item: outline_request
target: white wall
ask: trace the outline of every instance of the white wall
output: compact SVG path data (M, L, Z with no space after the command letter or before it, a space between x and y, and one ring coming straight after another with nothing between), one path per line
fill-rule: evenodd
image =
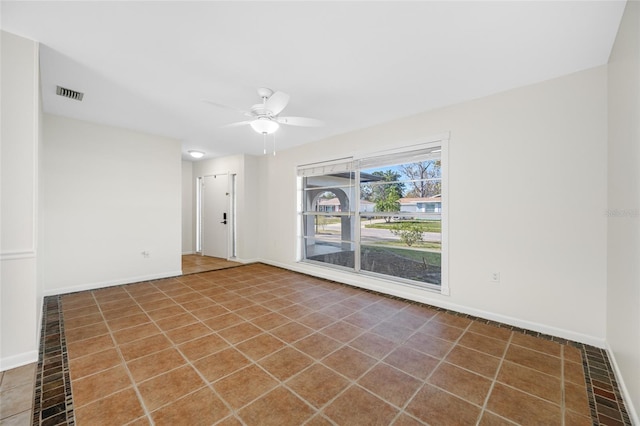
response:
M606 202L607 74L605 66L575 74L342 135L278 153L262 159L260 179L261 191L261 256L266 262L370 288L583 342L604 346L606 295ZM447 296L295 262L296 240L296 186L295 169L297 165L348 156L357 152L374 151L436 135L450 131L449 155L450 199L449 225L450 235L449 272L451 295ZM489 283L490 271L500 271L500 284Z
M195 199L194 188L193 163L189 161L182 161L182 254L192 254L195 252L194 229L194 206Z
M37 360L38 342L37 338L40 321L41 292L38 286L36 273L38 228L38 172L37 168L39 136L39 72L37 43L5 32L0 32L1 44L1 139L1 158L0 287L0 370L5 370Z
M181 273L181 179L181 145L175 140L46 114L44 118L44 139L43 170L46 187L44 199L45 229L44 265L45 271L45 293L54 294L176 275ZM145 258L143 251L150 252Z
M228 173L236 175L236 200L237 214L236 220L237 262L250 262L258 259L258 232L261 219L261 208L258 204L258 161L256 157L248 155L236 155L225 157L198 161L193 164L194 189L196 178L208 175ZM195 188L194 190L194 204L195 202Z
M258 260L259 256L259 252L258 248L259 244L259 227L268 225L263 219L262 213L263 207L258 203L259 197L259 157L248 155L244 155L243 176L239 177L239 185L242 185L242 196L237 198L237 206L238 224L237 231L238 235L237 242L239 259L245 262Z
M614 365L618 370L618 376L627 397L627 407L636 425L640 423L639 413L640 407L640 168L640 3L633 1L627 3L625 12L609 62L609 134L608 157L608 204L610 216L608 220L608 237L607 340Z

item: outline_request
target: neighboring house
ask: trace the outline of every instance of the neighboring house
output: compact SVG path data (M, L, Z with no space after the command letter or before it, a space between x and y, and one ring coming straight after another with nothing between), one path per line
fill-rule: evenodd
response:
M337 197L335 198L331 198L329 199L325 198L321 198L318 202L317 206L317 210L321 212L341 212L340 201Z
M441 195L437 195L433 197L414 197L400 198L399 200L401 207L400 211L404 213L411 213L415 212L426 213L441 213ZM333 198L321 198L318 202L317 207L317 211L324 212L341 212L342 210L339 199L335 197ZM360 201L361 212L375 212L375 203L365 200Z
M399 200L401 207L401 212L411 212L434 213L441 213L441 195L439 194L433 197L414 197L400 198Z
M326 212L338 212L342 211L339 199L337 197L328 199L326 198L321 198L318 202L317 207L317 211ZM360 202L361 212L374 212L375 203L369 202L371 201L361 200Z

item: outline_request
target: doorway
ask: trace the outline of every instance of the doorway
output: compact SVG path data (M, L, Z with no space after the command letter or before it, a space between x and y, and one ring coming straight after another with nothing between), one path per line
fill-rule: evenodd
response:
M234 188L235 176L224 173L199 177L197 191L197 209L198 213L197 220L197 250L201 255L225 259L235 257L235 193Z

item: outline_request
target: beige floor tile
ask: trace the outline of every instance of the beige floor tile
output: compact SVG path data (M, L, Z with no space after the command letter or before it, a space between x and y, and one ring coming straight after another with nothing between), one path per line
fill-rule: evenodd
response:
M0 419L0 424L3 426L31 426L32 422L32 410L27 410L12 416Z
M33 383L35 379L35 373L37 365L36 363L31 363L26 365L12 369L8 370L3 373L2 379L0 383L0 390L6 390L20 385Z
M1 418L10 417L22 412L31 409L33 404L33 382L19 385L0 391L0 414Z

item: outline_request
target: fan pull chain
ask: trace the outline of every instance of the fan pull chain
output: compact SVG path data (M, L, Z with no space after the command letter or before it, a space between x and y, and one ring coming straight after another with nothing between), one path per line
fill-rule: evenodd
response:
M267 152L266 149L266 137L267 133L265 132L263 132L263 153L265 156Z
M276 136L274 132L273 137L273 156L276 156Z

